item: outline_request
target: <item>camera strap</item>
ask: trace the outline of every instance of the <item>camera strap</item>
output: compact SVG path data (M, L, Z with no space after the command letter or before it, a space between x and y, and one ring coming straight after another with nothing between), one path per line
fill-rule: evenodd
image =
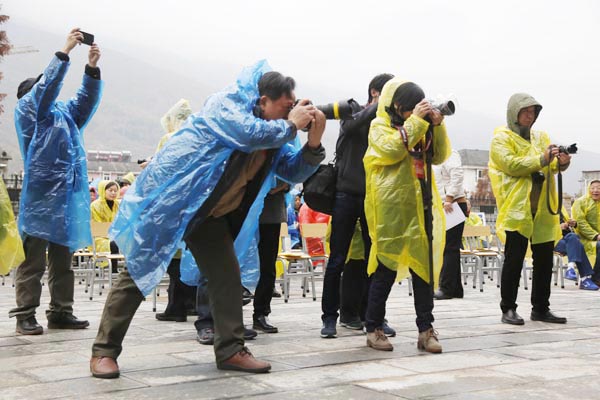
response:
M432 138L430 135L425 142L425 140L423 140L412 149L409 148L408 141L408 136L406 131L403 126L398 126L397 128L405 146L408 152L411 156L413 160L413 164L416 176L419 179L425 179L425 162L424 158L425 154L430 147L432 142Z

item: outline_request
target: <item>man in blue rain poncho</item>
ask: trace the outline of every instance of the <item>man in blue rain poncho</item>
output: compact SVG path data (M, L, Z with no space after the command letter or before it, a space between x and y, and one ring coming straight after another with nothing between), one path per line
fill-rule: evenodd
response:
M97 45L91 45L82 84L75 97L66 102L56 101L70 64L68 55L83 39L83 34L76 28L69 33L65 46L62 51L57 52L43 74L36 78L30 78L19 85L17 96L19 100L15 110L15 124L25 168L18 224L25 251L25 261L17 268L15 282L17 307L11 310L9 316L17 318L17 333L32 335L44 333L35 316L36 308L40 305L41 281L46 265L46 249L48 253L48 283L51 300L47 311L48 329L82 329L89 325L88 321L77 319L73 314L74 275L71 269L72 254L74 250L91 244L90 219L90 197L88 189L86 155L83 146L83 130L94 114L100 102L103 84L97 64L101 53Z
M172 257L183 240L193 255L207 281L215 328L214 347L217 368L250 372L266 372L270 370L270 363L255 359L245 346L240 273L236 252L251 246L264 198L271 187L272 178L275 174L289 182L303 181L314 172L326 155L320 141L325 125L324 115L304 99L294 107L294 79L270 71L265 61L243 71L234 85L210 97L200 112L193 114L149 164L130 188L123 200L111 233L127 261L127 267L108 295L90 361L92 375L99 378L114 378L120 375L116 360L122 350L122 342L131 321L142 300L161 279ZM306 128L309 124L308 141L302 148L295 145L296 129Z

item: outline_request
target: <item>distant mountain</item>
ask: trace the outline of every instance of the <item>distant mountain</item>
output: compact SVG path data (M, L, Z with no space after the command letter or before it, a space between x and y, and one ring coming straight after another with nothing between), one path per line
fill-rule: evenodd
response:
M98 150L131 151L134 159L143 158L153 153L156 145L163 134L159 121L162 116L179 98L188 98L194 110L200 109L208 95L219 89L217 82L225 82L223 68L206 63L199 66L165 52L161 58L162 49L151 49L152 55L148 55L148 49L130 49L130 55L102 48L102 57L99 63L105 83L105 91L100 107L85 132L86 148ZM24 79L41 73L51 59L55 51L60 49L64 42L64 37L11 23L7 28L9 38L14 46L34 46L40 52L6 56L0 66L4 78L0 87L0 92L9 94L3 103L6 111L0 118L0 149L8 152L14 158L9 163L9 172L17 172L23 170L13 120L13 112L16 101L17 86ZM454 116L446 117L446 123L454 149L478 149L489 150L494 128L505 123L502 112L496 118L474 113L467 109L459 108ZM599 169L598 161L600 154L581 151L573 159L572 165L564 176L564 188L567 193L577 193L580 189L581 171ZM80 83L87 57L87 46L79 46L71 54L71 68L65 82L60 98L65 100L74 93ZM322 141L327 151L327 160L333 159L339 126L336 121L329 121ZM339 100L330 96L337 90L326 87L300 95L331 101ZM141 60L165 60L164 66L146 62ZM306 133L300 132L300 138L306 141ZM305 82L304 87L311 87L311 82Z
M164 133L160 124L160 118L179 98L187 98L194 109L199 109L210 92L204 85L194 79L161 69L159 65L150 65L130 56L102 48L102 56L99 64L105 85L103 97L99 108L84 133L86 149L103 150L130 150L135 158L143 158L153 153L160 138ZM0 70L4 75L0 91L9 94L3 103L6 112L0 117L0 148L7 151L14 158L9 164L9 171L18 173L22 168L17 138L14 129L13 111L16 103L16 92L19 83L26 78L39 75L49 63L55 51L59 50L64 42L64 37L24 28L11 24L8 34L13 45L31 45L40 50L38 53L8 55L0 65ZM72 96L81 83L84 67L87 61L87 46L81 45L71 52L71 66L59 98L65 100Z

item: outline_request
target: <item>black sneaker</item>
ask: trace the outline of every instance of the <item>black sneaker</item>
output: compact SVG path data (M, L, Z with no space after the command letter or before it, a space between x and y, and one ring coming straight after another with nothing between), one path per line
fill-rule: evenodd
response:
M245 326L244 331L244 340L250 340L254 339L257 335L257 333L254 329L246 328Z
M325 320L322 327L321 332L320 334L322 338L336 338L337 336L336 325L336 321L334 320Z
M165 312L161 313L156 313L155 317L156 317L157 320L162 321L187 322L187 315L178 315L168 314Z
M89 322L86 320L80 320L72 314L61 313L57 315L55 314L50 314L47 316L48 320L48 329L84 329L89 326Z
M393 328L388 325L388 323L387 319L384 319L384 321L382 327L384 334L388 337L394 337L396 336L396 332Z
M197 340L200 344L207 345L212 345L214 342L214 329L211 327L206 327L208 328L203 328L198 331L197 336Z
M362 321L358 318L353 320L348 321L344 321L340 320L340 326L341 326L348 329L355 330L361 330L363 327Z
M31 317L21 320L17 319L16 328L16 332L23 335L39 335L43 333L43 327L39 324L34 316L29 316Z

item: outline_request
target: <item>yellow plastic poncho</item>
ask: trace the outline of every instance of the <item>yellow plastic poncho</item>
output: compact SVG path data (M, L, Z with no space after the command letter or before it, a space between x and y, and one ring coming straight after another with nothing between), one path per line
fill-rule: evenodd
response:
M91 212L91 220L98 222L112 222L118 213L119 205L119 201L115 200L111 209L106 201L106 186L111 182L117 183L116 182L107 180L99 181L98 188L98 198L90 204ZM109 238L96 237L95 240L96 251L101 253L104 252L110 252L110 242Z
M357 220L346 259L346 263L351 260L364 260L364 242L362 236L362 231L360 223L360 220ZM331 222L332 219L330 219L327 229L325 247L326 245L326 253L330 255L330 250Z
M597 247L597 241L593 239L600 233L600 206L599 202L592 199L590 193L591 184L598 181L592 181L588 187L588 192L583 196L575 200L572 207L572 214L573 218L577 223L575 230L585 248L586 253L592 266L595 265L597 254L596 245Z
M376 117L372 122L369 133L369 144L363 160L366 174L365 211L372 241L372 245L368 265L369 275L376 270L378 258L387 268L398 271L398 280L406 277L411 269L426 282L430 281L429 274L428 241L425 230L422 193L420 183L416 176L412 159L397 129L393 128L386 108L391 105L393 96L396 90L404 81L395 77L384 85L379 102ZM445 238L445 220L440 197L437 192L435 183L432 176L434 228L433 229L434 281L437 281L442 263ZM451 147L444 124L433 128L433 143L434 149L433 164L441 164L450 156ZM413 114L403 123L408 136L408 146L412 148L424 139L429 123Z
M161 119L161 126L166 133L160 140L157 146L155 153L158 153L164 146L173 134L177 132L188 117L192 114L192 110L188 100L184 99L181 99L173 105ZM172 258L180 259L182 255L182 252L180 248ZM283 267L281 264L280 269L280 273L276 276L283 275Z
M0 177L0 275L5 275L9 273L11 269L19 265L25 258L22 242L18 230L13 211L11 202L3 180Z
M530 140L526 140L515 131L519 110L531 106L542 107L531 96L524 94L515 94L509 101L507 115L507 126L496 128L492 139L489 164L489 175L493 192L497 201L498 213L496 224L496 232L501 241L505 243L506 237L505 231L517 231L523 236L531 240L532 244L558 241L561 237L561 233L558 215L551 215L547 206L547 192L546 185L550 184L551 206L556 210L558 199L554 176L558 171L558 164L556 158L548 166L542 167L541 162L541 157L543 153L551 143L548 135L544 132L530 130ZM550 182L546 179L543 183L534 220L532 216L530 197L532 186L532 173L541 171L547 176L548 170L552 172Z
M160 140L155 151L157 152L161 149L172 135L177 132L185 120L192 114L192 110L188 100L184 99L180 99L176 104L172 106L162 118L160 122L165 134Z

